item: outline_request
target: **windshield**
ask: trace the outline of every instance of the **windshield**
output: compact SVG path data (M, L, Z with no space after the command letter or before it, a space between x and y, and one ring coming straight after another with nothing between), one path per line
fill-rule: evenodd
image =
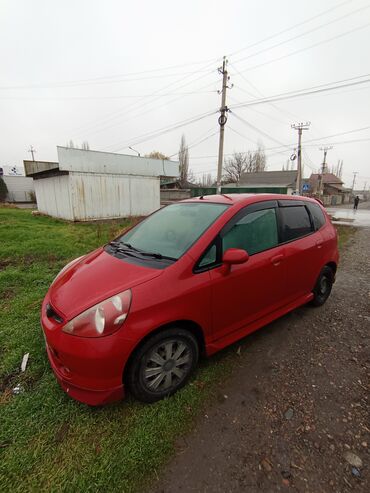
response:
M194 203L188 202L169 205L149 217L119 238L118 241L140 251L155 253L176 260L183 255L186 251L203 233L226 209L228 206L223 204L205 203Z

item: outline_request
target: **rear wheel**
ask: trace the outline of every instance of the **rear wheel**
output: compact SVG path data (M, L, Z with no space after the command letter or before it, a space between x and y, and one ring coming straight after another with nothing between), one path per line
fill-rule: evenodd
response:
M193 334L183 329L170 328L154 335L141 346L134 357L128 372L128 383L131 393L139 400L145 402L154 402L174 393L186 384L197 364L199 355L199 350L197 341Z
M322 306L327 300L331 292L334 279L334 275L333 271L329 266L325 266L322 270L319 276L313 291L314 297L311 303L315 306Z

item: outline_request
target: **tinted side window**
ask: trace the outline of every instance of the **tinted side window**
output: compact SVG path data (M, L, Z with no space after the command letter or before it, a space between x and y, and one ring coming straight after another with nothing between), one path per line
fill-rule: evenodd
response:
M223 238L222 251L224 252L230 248L238 248L246 250L250 255L272 248L278 244L278 235L275 209L265 209L247 214L241 218Z
M304 206L294 206L292 207L281 207L280 210L281 223L282 239L283 242L288 241L304 236L312 232L310 219L307 211Z
M320 229L325 223L325 217L321 209L318 205L311 203L307 203L307 205L313 219L314 225L316 230Z

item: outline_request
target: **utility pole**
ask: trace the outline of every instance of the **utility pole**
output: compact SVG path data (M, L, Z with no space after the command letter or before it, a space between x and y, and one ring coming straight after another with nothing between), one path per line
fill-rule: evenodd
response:
M324 151L323 163L322 164L321 175L319 178L319 186L318 190L319 198L322 194L322 191L324 178L324 174L327 172L326 165L326 158L328 150L332 149L332 146L324 146L326 147L321 147L318 149Z
M330 150L334 147L330 146L324 146L326 147L321 147L318 149L324 151L324 156L322 166L322 172L323 174L327 172L326 167L326 158L328 150Z
M232 88L227 85L229 78L227 70L227 61L226 57L223 57L223 65L218 70L219 73L223 75L222 86L222 90L217 92L221 95L221 100L220 115L218 119L218 122L220 126L219 145L218 159L217 180L217 194L221 194L221 185L223 165L223 158L224 136L225 125L227 121L227 113L229 110L226 104L226 94L227 88Z
M30 145L30 149L27 151L30 152L32 156L32 160L35 161L34 157L34 153L37 152L33 147L34 146Z
M352 188L352 192L353 194L356 178L356 174L357 176L358 172L353 172L354 177L353 178Z
M306 122L304 123L300 122L302 123L293 124L292 123L291 128L298 130L298 139L297 162L297 172L296 191L295 189L296 194L300 195L302 191L301 189L302 177L301 151L301 142L302 134L303 130L308 130L311 123L312 122Z

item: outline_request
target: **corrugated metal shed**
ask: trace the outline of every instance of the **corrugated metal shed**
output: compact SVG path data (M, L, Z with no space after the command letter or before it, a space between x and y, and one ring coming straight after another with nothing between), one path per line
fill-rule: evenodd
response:
M160 176L178 176L179 170L179 164L171 161L153 159L94 151L57 147L59 163L24 161L26 173L34 178L35 187L38 209L42 212L55 217L78 221L147 215L160 207Z
M79 172L104 173L149 176L164 176L177 177L179 174L179 164L173 161L126 155L106 152L85 150L57 146L59 165L60 171Z

